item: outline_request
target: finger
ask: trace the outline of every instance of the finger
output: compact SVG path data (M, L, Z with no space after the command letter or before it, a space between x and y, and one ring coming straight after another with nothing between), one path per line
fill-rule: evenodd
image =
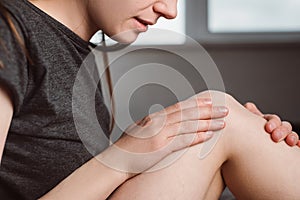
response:
M172 124L185 121L199 120L203 120L220 118L225 117L228 113L228 109L225 107L222 106L218 107L207 107L191 108L176 112L171 114L167 116L167 124Z
M290 122L284 121L282 122L282 126L286 127L287 129L291 132L293 128Z
M293 146L297 145L299 142L299 136L294 132L290 134L286 137L286 142L288 145Z
M299 140L297 145L300 147L300 142Z
M170 136L174 136L175 135L191 133L200 132L215 131L223 129L225 126L225 121L223 120L196 120L192 121L187 121L179 123L171 124L168 128L170 131Z
M207 141L213 137L214 133L213 131L209 131L205 132L199 132L195 134L197 136L194 139L194 140L190 146L196 145L197 144L202 143Z
M186 134L169 137L170 143L168 147L169 148L174 152L197 144L207 141L212 138L214 134L212 131L207 131L209 132L203 132Z
M180 111L186 109L196 107L204 107L206 106L211 107L212 105L212 100L209 98L208 98L193 97L188 99L177 103L168 107L161 111L161 113L168 114L169 114Z
M290 131L285 127L283 126L279 126L281 127L278 127L275 129L274 130L271 134L272 135L271 138L272 136L273 141L278 142L279 142L283 140L287 137L287 135L291 133L291 131Z
M282 122L281 124L281 120L277 115L273 115L269 114L268 115L264 115L264 117L267 121L265 128L267 132L272 133L274 130L275 129L280 126L281 126Z
M255 114L260 116L264 116L262 112L261 114L261 111L257 108L255 104L251 102L248 102L244 105L246 109L247 109L251 112Z

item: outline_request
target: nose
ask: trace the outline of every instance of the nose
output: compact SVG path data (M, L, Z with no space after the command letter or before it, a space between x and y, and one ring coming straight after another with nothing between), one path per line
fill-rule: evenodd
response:
M167 19L172 19L176 18L177 14L177 0L160 0L156 2L153 7L154 12L159 13L159 14Z

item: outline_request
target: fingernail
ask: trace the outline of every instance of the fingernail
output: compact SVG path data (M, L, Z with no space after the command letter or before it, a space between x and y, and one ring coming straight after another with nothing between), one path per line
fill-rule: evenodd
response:
M212 103L212 100L210 99L204 99L203 103L209 105L213 104Z
M224 114L228 112L228 109L225 107L222 106L218 108L219 112L224 113Z
M274 124L272 123L269 124L270 131L273 131L275 128Z
M295 136L291 135L293 136L290 136L291 139L293 143L296 143L296 139L297 140Z
M208 131L204 134L206 134L207 138L211 137L215 134L214 133L213 131Z
M213 122L213 126L218 127L224 127L225 123L224 120L216 120L214 121Z

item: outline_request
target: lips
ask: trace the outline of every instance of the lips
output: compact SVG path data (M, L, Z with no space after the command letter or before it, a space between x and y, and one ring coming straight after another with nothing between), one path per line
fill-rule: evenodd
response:
M146 26L150 25L154 25L154 23L149 20L147 20L136 17L135 19L141 23Z
M136 25L138 30L142 32L146 32L148 29L148 25L152 25L156 24L150 21L151 20L147 20L137 17L135 17Z
M146 32L148 29L148 24L147 24L141 20L137 18L135 18L135 23L136 21L135 25L138 31L142 32Z

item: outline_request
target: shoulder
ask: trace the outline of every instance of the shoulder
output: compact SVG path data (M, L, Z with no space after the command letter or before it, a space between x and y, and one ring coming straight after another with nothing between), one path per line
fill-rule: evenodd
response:
M26 26L27 24L26 20L27 18L24 14L28 12L25 8L24 2L21 0L1 0L1 12L0 16L1 38L5 37L6 41L11 41L6 37L11 37L11 39L14 39L16 35L15 36L14 32L18 34L18 38L19 36L23 41L26 36L27 38L27 30Z

